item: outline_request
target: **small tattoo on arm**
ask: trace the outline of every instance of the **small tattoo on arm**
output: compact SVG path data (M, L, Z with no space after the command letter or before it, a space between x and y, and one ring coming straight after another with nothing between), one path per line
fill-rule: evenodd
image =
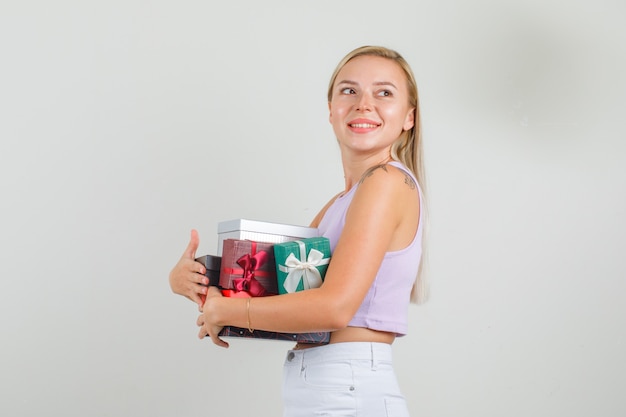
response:
M413 190L417 187L416 186L413 180L409 175L405 173L405 178L404 182L409 186L411 190Z
M373 172L378 169L383 169L386 173L387 171L388 173L386 164L382 164L374 166L366 171L361 178L359 184L363 183L364 180L368 177L374 174L373 173Z

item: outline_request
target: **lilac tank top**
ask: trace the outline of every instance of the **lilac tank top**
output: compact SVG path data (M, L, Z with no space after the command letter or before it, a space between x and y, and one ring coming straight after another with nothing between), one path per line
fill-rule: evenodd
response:
M407 332L408 311L411 289L416 278L422 253L422 192L413 174L401 162L393 161L388 163L402 170L412 177L417 185L420 199L420 217L417 231L412 242L406 247L400 250L386 253L374 281L357 312L347 326L362 327L394 333L398 336L404 336ZM340 196L333 202L324 215L318 227L321 235L329 239L332 253L336 245L345 224L346 213L358 186L358 182L347 193Z

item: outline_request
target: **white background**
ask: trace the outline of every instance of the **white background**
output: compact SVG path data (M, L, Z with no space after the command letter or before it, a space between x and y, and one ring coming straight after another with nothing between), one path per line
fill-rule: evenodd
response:
M399 50L412 65L420 88L431 217L429 273L433 297L427 306L410 308L410 334L394 343L397 372L413 416L622 416L626 414L626 317L625 298L626 170L625 80L626 68L626 7L622 1L427 1L194 1L23 1L0 4L0 326L0 416L280 416L281 366L288 343L232 339L228 351L196 339L196 306L169 291L167 275L185 248L192 227L201 233L200 255L216 251L216 222L239 217L306 225L324 203L344 186L338 153L327 117L326 84L337 61L350 50L365 44L380 44Z

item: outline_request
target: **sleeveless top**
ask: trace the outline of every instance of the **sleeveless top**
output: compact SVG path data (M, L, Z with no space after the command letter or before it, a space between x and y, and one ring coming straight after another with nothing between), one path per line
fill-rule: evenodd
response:
M375 279L357 312L347 326L361 327L394 333L398 336L404 336L407 332L408 311L411 290L417 275L422 252L422 214L423 210L421 189L416 179L409 169L399 162L392 161L388 163L402 170L412 177L417 186L420 202L420 217L417 231L412 242L406 247L397 251L386 252ZM345 224L346 213L358 186L358 182L346 193L340 196L329 206L318 227L321 235L329 239L332 254Z

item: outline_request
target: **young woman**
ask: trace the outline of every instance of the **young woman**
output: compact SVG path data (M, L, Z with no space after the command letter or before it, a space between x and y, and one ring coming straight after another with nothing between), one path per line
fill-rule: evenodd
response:
M284 368L284 417L323 415L334 416L408 416L407 406L398 386L392 365L391 345L396 337L406 335L409 301L425 301L425 285L420 276L424 222L423 175L418 97L415 79L406 61L395 51L381 47L365 46L352 51L340 62L331 78L328 93L329 117L340 148L346 189L329 201L312 222L331 243L332 259L321 288L277 296L248 299L226 298L215 288L205 288L204 267L193 260L199 237L195 231L183 256L170 274L170 283L174 292L186 296L200 305L200 293L207 296L196 324L200 327L199 338L209 336L217 346L229 346L217 336L224 325L291 333L319 331L331 331L330 343L323 345L297 345L287 353Z

